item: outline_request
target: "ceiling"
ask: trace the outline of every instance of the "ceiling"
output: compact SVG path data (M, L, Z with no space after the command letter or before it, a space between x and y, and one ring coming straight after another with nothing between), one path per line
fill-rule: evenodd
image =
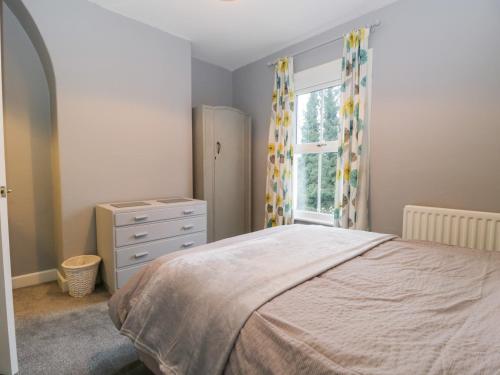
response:
M193 57L233 70L264 57L285 47L394 2L398 0L236 0L232 1L212 0L88 0L107 9L191 41Z

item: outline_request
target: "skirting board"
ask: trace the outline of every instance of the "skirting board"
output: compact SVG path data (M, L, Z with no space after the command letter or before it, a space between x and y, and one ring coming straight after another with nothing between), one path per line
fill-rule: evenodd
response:
M36 285L56 280L58 271L55 269L51 269L43 271L23 275L12 277L12 283L13 289L16 289Z
M68 286L67 281L58 269L53 269L47 270L18 276L12 278L12 284L14 289L37 285L56 280L62 292L64 293L68 292ZM100 279L99 274L96 281L96 285L100 283Z

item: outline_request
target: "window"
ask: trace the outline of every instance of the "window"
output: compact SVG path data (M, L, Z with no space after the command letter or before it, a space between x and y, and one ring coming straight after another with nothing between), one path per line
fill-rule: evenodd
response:
M340 107L340 76L341 72L340 59L330 63L297 73L295 77L297 112L296 110L294 156L294 217L299 220L326 222L333 222L333 216L335 193L335 181L337 157L337 142L340 125L339 111Z

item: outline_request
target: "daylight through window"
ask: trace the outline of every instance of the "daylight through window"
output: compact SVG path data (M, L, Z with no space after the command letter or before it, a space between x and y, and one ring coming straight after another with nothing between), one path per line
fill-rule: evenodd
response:
M294 213L296 219L324 221L332 222L335 202L335 183L337 156L337 142L340 123L339 115L340 105L340 86L338 80L317 83L320 78L312 70L296 81L299 85L297 92L297 104L294 159ZM323 78L337 77L334 75L329 75ZM336 68L336 64L331 67Z

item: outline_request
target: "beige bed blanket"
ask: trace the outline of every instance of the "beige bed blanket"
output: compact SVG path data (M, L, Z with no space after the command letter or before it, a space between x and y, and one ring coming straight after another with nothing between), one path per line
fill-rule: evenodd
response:
M249 316L258 308L276 296L344 262L353 258L394 237L390 235L315 226L294 225L280 228L275 228L204 246L188 251L173 253L158 259L113 296L110 302L111 317L122 333L132 339L136 347L158 363L159 370L165 374L219 374L223 372L237 337Z
M226 368L226 375L306 374L310 375L329 374L412 375L454 374L461 375L484 374L500 374L500 253L394 240L382 244L360 256L342 264L278 296L253 313L241 331Z

